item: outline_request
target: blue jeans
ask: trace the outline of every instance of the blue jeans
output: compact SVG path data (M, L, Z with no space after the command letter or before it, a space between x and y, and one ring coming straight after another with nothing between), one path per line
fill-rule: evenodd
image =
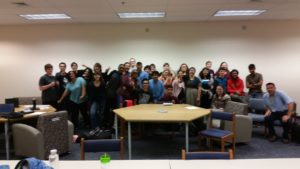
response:
M105 99L104 99L99 102L101 103L94 101L92 104L90 110L90 114L91 126L92 128L101 127L104 125L104 120L103 122L104 118L105 104Z

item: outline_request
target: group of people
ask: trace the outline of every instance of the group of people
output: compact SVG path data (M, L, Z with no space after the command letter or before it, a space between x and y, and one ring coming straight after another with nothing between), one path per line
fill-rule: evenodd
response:
M266 120L268 124L270 133L270 140L275 140L276 137L273 125L274 120L279 119L284 123L290 119L292 108L290 105L293 101L283 92L276 90L274 83L267 83L267 92L264 96L262 91L263 79L262 74L256 72L256 68L254 64L250 64L248 67L250 73L245 79L245 85L243 80L239 76L239 72L237 69L229 70L227 62L222 62L216 72L212 68L212 62L208 60L197 76L195 67L189 67L186 63L181 64L177 71L172 70L169 63L163 63L163 72L158 72L154 63L143 67L142 62L137 62L133 57L129 61L119 65L117 70L110 71L109 67L104 72L100 63L94 63L93 68L83 65L84 69L79 70L76 62L71 63L71 71L66 72L66 65L63 61L59 65L60 71L53 76L53 67L50 63L44 66L46 74L40 78L39 85L42 95L43 104L49 104L59 110L68 110L71 115L71 119L77 129L79 113L81 113L85 125L93 128L97 127L104 128L112 128L114 114L112 110L124 106L124 100L132 100L134 104L141 104L170 102L178 104L184 103L205 108L223 109L229 100L241 102L245 101L244 97L264 98L267 107L266 116ZM244 91L245 87L249 89L247 95ZM283 137L286 139L286 132ZM287 127L283 128L288 130Z

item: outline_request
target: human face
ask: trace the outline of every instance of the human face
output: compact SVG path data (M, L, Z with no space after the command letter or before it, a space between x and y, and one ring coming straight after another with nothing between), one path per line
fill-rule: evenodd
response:
M219 72L219 76L222 77L226 76L225 75L225 71L224 70L220 70Z
M204 69L202 73L203 73L204 76L207 76L209 72L208 71L207 69Z
M124 65L120 65L118 69L119 72L122 73L123 73L125 69L124 70Z
M168 88L167 90L167 94L170 95L174 94L173 93L173 88Z
M154 81L158 81L158 75L157 74L153 74L152 77Z
M237 79L238 77L238 73L234 71L231 73L231 77L234 79Z
M60 73L61 72L65 72L66 68L66 65L64 64L59 64Z
M69 75L69 76L71 80L72 81L76 79L76 76L74 72L70 72Z
M72 63L71 68L73 71L77 71L78 67L78 65L77 64L73 64Z
M223 62L220 67L228 69L228 64L225 62Z
M184 72L188 71L187 70L187 66L188 65L184 64L182 66L181 64L181 69L180 70Z
M209 62L206 64L206 68L211 69L212 64L213 63Z
M169 65L167 64L165 65L164 65L163 69L165 70L169 70Z
M101 73L101 68L97 66L94 66L94 73Z
M255 68L251 69L249 69L250 74L254 74L255 72Z
M46 71L47 76L48 75L52 75L53 71L53 68L47 68Z
M189 72L189 76L192 77L195 75L195 69L190 69Z
M141 71L142 69L142 65L141 64L137 64L136 66L138 71Z
M177 75L178 78L182 78L183 76L183 72L181 71L179 71Z
M150 68L151 72L156 71L156 67L153 65L151 65Z
M274 96L276 89L276 87L275 86L271 84L272 85L267 85L266 88L268 93L272 96Z
M136 63L136 60L133 58L132 57L129 61L131 67L135 67Z
M130 64L128 63L127 62L124 66L126 72L128 72L130 68Z
M221 86L217 86L216 90L216 94L220 96L221 95L223 95L224 91L224 90Z
M148 91L149 87L149 81L145 80L143 83L143 89L144 91Z

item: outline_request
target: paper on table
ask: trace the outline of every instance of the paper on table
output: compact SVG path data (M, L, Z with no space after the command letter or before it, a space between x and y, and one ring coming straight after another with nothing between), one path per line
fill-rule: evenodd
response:
M184 108L191 110L196 109L200 109L198 107L192 106L187 106Z
M33 112L35 113L31 113L31 115L40 115L46 113L44 112Z

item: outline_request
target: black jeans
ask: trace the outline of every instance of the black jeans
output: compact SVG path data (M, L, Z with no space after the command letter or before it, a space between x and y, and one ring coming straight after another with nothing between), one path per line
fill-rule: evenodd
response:
M89 125L89 118L87 112L88 108L87 110L87 102L85 102L78 104L72 101L70 101L69 106L69 110L71 114L72 118L72 121L76 129L77 127L78 129L78 122L79 110L83 118L85 125Z
M272 112L270 116L266 116L265 118L265 122L268 128L269 134L271 136L276 135L276 133L274 127L274 121L279 120L283 128L283 137L284 139L288 139L288 135L291 125L291 120L290 118L287 122L283 122L282 119L282 117L285 115L287 115L287 111L283 111L281 112Z

